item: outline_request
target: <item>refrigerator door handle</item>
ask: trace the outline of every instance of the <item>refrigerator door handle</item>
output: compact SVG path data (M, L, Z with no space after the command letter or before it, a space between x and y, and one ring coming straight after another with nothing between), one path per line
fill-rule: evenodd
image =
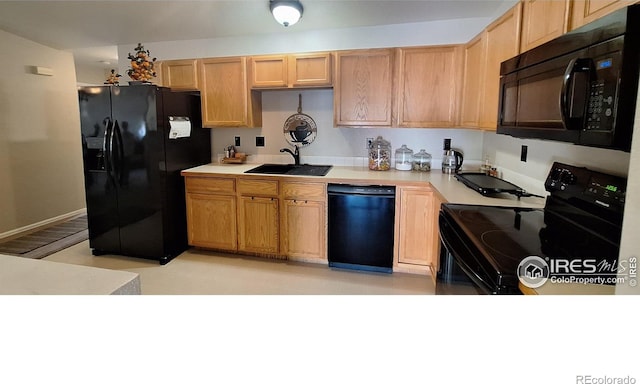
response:
M104 121L105 125L106 123L105 134L103 144L104 157L105 161L105 167L108 178L112 180L113 176L111 171L113 168L113 155L112 151L113 147L113 122L108 116Z
M117 153L117 160L114 161L114 170L116 178L119 184L123 185L125 180L123 180L124 174L123 170L124 152L124 148L123 143L122 136L117 119L114 125L113 134L116 138L117 150L116 155Z

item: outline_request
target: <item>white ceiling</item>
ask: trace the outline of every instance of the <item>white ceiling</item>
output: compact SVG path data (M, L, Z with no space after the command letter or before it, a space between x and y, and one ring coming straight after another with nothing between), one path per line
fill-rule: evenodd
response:
M102 60L117 61L117 45L134 45L138 42L151 42L215 38L220 37L279 33L283 33L284 27L276 23L269 13L269 0L221 0L199 1L184 0L164 1L24 1L0 1L0 29L57 49L72 50L77 61L97 63ZM287 29L294 31L305 31L409 23L460 18L489 17L493 16L502 3L514 3L514 0L409 0L300 0L304 7L303 16L299 23Z

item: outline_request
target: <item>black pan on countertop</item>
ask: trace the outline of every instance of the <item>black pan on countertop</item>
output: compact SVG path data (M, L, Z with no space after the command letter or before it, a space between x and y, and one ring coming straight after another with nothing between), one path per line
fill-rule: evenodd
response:
M508 193L513 194L519 197L522 196L527 195L526 191L516 185L499 178L482 173L460 173L455 175L456 179L460 181L468 187L476 191L485 196L489 196L501 193Z

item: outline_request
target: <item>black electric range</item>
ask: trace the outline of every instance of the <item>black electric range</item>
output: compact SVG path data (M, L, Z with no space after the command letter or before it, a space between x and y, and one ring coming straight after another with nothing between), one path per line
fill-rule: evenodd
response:
M440 213L439 222L442 251L438 274L437 293L467 293L516 294L520 293L518 286L524 275L531 272L522 270L521 263L531 256L537 256L547 268L546 277L553 275L557 278L575 278L579 277L602 278L601 282L607 284L607 277L614 276L618 258L626 184L626 179L560 163L554 163L545 183L545 189L550 192L543 209L535 209L493 206L454 204L443 204Z

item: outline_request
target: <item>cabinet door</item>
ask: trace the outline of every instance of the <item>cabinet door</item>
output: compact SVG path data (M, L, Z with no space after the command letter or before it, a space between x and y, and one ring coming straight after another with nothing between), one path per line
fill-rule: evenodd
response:
M545 0L523 0L522 34L520 50L522 52L527 51L567 32L568 28L568 13L570 0L557 0L553 1Z
M483 90L480 99L479 126L484 129L491 130L496 130L497 126L498 105L499 99L500 66L502 62L519 54L520 39L521 3L519 3L488 27L484 35L484 39L486 39L486 51L484 67L483 84Z
M334 87L334 122L336 126L392 126L393 66L393 49L375 49L373 50L343 51L337 53L336 62L336 83Z
M326 247L326 207L324 202L303 200L288 200L283 200L282 229L282 253L288 257L308 259L327 260Z
M283 88L288 86L288 78L287 56L283 55L279 55L275 56L255 56L251 58L251 88Z
M260 254L278 254L278 235L279 231L278 210L278 198L240 196L239 199L238 215L238 243L240 251L252 252Z
M398 126L403 127L450 127L456 125L456 106L458 101L460 72L459 59L460 54L458 46L444 46L440 47L404 48L398 50L399 75L398 92L397 96Z
M438 224L439 202L430 189L422 188L412 188L400 187L398 193L399 207L397 221L397 235L396 235L398 263L435 267L437 263L439 252Z
M483 32L464 46L464 75L462 96L460 121L462 126L469 127L477 127L479 122L479 113L481 100L483 96L484 86L484 77L483 77L486 58L486 40L485 36L486 32Z
M330 52L324 53L302 54L296 54L288 56L289 80L289 86L294 87L328 87L332 85L332 56Z
M571 30L578 28L616 10L633 4L637 2L637 0L574 0L573 2L571 20Z
M225 250L237 250L236 201L236 197L228 195L213 195L207 194L187 193L186 203L187 205L187 216L188 240L190 245Z
M176 60L164 61L162 64L162 76L163 86L175 89L198 90L197 60L193 59L188 60Z
M204 59L200 61L200 82L202 102L203 125L207 127L252 127L261 125L261 108L260 95L249 91L247 80L246 57L231 57L227 58Z

